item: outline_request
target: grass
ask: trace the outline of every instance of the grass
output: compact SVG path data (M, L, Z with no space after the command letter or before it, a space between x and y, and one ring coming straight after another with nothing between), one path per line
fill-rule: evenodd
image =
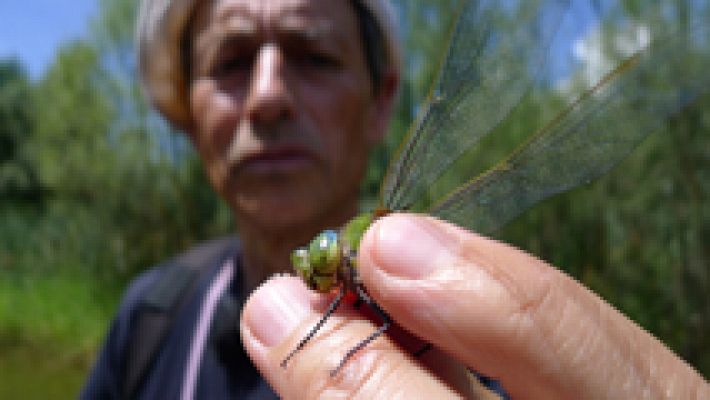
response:
M113 292L102 292L92 279L78 274L19 274L0 271L0 372L0 398L45 399L75 399L94 360L95 353L105 334L108 322L113 315L118 295Z

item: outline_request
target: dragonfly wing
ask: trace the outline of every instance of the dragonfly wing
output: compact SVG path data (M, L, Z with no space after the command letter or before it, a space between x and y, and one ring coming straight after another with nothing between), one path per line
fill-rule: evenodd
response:
M693 28L689 37L686 33L652 41L648 47L638 52L610 73L598 84L586 92L555 119L505 160L469 183L456 190L432 207L431 214L485 234L490 234L534 204L554 194L568 190L602 175L632 151L648 134L661 127L674 115L693 103L694 99L710 90L710 72L707 39L710 35L710 27L701 25ZM653 83L652 76L658 76L659 70L680 71L660 82ZM705 62L692 65L686 60L691 53ZM697 45L695 49L689 50L693 43Z
M514 108L532 84L537 73L542 70L551 41L569 4L568 0L517 0L511 1L463 1L451 40L451 44L438 80L419 119L409 133L383 181L381 197L384 208L395 210L409 208L459 155L473 146Z

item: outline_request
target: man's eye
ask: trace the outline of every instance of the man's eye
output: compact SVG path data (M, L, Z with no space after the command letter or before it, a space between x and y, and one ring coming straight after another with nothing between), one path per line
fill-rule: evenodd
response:
M302 62L312 67L323 68L335 68L340 65L339 60L334 57L330 55L318 52L310 52L312 53L307 53L302 57Z
M235 72L242 72L247 71L251 69L253 63L251 58L242 56L237 57L233 57L227 58L217 63L216 64L211 73L216 76L221 76Z

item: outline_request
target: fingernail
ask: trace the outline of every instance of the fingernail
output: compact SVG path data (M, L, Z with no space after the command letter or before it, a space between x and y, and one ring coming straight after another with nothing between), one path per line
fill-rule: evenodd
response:
M434 262L440 254L447 251L445 244L446 238L445 233L425 221L407 216L394 215L379 223L374 251L374 260L378 267L393 275L408 278L418 279L429 275L438 263Z
M311 309L309 299L309 293L305 288L292 280L282 279L277 279L267 283L255 291L248 301L245 316L245 321L255 338L265 346L270 347L280 343L295 327L307 317Z

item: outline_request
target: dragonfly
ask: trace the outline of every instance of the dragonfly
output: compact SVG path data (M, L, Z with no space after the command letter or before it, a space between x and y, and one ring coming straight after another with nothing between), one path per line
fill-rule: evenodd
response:
M392 324L392 318L371 299L358 275L357 254L361 237L374 220L389 213L403 210L426 213L485 235L492 234L529 208L548 197L587 183L603 175L623 159L647 137L692 104L710 88L710 69L707 64L691 66L683 64L691 50L709 59L707 40L710 36L710 24L695 24L686 29L667 29L651 37L616 63L614 67L543 123L509 154L480 174L461 171L452 179L443 179L460 158L482 146L487 138L498 133L515 114L541 81L564 17L571 7L570 1L556 0L485 1L461 1L450 36L449 48L429 96L389 166L381 187L379 205L374 211L361 214L339 229L324 230L305 247L294 250L291 258L294 269L311 289L324 293L337 293L321 319L282 362L283 368L312 339L349 293L371 308L383 321L377 330L348 351L330 375L335 376L352 356L383 334ZM683 66L683 72L658 84L647 83L659 70ZM430 191L443 181L444 196Z

